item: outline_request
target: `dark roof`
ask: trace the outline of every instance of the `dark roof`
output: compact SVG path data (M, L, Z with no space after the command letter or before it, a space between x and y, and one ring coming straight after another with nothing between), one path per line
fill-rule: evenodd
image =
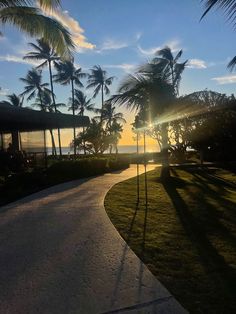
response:
M51 129L62 128L68 128L88 126L89 124L89 118L86 116L83 117L79 116L74 116L70 114L52 113L34 110L26 108L15 107L11 105L0 103L0 132L23 131L35 131Z

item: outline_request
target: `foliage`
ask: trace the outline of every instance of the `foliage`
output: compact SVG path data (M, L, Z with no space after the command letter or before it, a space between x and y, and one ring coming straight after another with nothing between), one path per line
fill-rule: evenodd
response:
M54 164L49 168L47 172L50 178L64 181L65 180L70 180L97 175L107 172L117 170L123 169L129 167L127 159L98 158L91 157L93 158L84 158L77 160L60 161Z
M196 92L187 96L183 97L183 103L188 103L192 110L186 118L188 122L181 136L185 139L186 145L194 148L198 150L207 157L207 156L214 160L234 160L236 151L234 143L236 139L236 102L234 96L227 97L226 95L206 90L204 91Z
M16 26L21 31L25 32L34 37L41 37L52 46L59 55L67 58L71 55L71 51L74 47L74 43L68 30L57 20L44 15L44 10L52 10L56 9L59 5L61 1L55 0L43 0L39 1L39 7L34 7L31 5L35 5L35 1L17 0L10 1L8 0L0 0L0 22L2 25L9 24Z
M235 22L236 14L236 1L234 0L202 0L205 4L206 9L203 14L201 18L202 20L211 9L216 7L222 9L225 14L228 18L228 20L231 20L235 28L236 24Z
M44 90L50 93L50 90L47 88L48 84L49 83L42 83L42 72L33 68L32 70L29 70L25 78L20 78L20 79L23 83L28 84L24 87L25 91L20 95L23 96L29 94L29 95L26 100L30 100L38 95L40 99L41 97L41 95Z
M103 129L102 124L101 122L95 119L92 119L90 124L86 129L84 132L79 133L73 144L74 145L80 149L84 149L89 153L95 154L95 155L104 153L109 147L110 144L112 144L112 138L109 133L105 130Z
M14 92L13 94L7 95L7 99L8 97L9 101L4 101L1 103L5 104L10 105L17 107L22 107L23 105L24 97L20 96L21 95L17 96Z
M85 111L94 112L94 105L95 104L91 103L91 99L87 99L89 98L80 90L76 89L74 91L74 110L77 111L78 111L78 115L83 116ZM70 106L68 110L73 110L72 98L70 96L69 101L69 106Z
M186 65L187 61L180 63L177 62L182 55L182 51L179 51L175 58L173 55L169 47L166 47L156 52L157 57L154 58L149 62L140 67L134 75L129 75L121 84L118 94L112 97L111 101L116 104L120 105L124 105L129 109L138 111L137 119L140 120L140 124L145 127L151 123L160 130L160 136L157 141L160 143L163 157L162 169L162 177L169 177L169 172L168 151L169 147L168 138L168 121L165 121L165 117L175 106L176 102L175 102L178 92L178 88L182 73Z
M99 94L97 93L101 92L102 101L102 105L101 107L103 110L104 102L104 92L106 96L107 95L110 93L109 87L112 83L114 79L114 77L107 77L107 72L104 70L103 70L99 65L95 66L90 70L90 74L88 76L87 89L94 89L93 98L94 98Z

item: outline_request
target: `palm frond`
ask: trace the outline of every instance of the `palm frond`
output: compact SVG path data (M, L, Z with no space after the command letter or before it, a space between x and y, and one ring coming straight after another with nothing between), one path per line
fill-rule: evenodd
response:
M215 7L219 9L222 9L225 14L228 18L228 20L233 22L234 28L236 25L235 21L236 17L236 1L234 0L202 0L202 2L204 2L206 8L200 19L201 20L206 16L211 9Z
M0 12L0 22L4 25L7 23L18 27L20 30L25 32L32 36L42 37L46 41L54 48L57 53L63 57L67 57L71 55L71 50L75 49L74 48L74 44L72 40L69 32L61 23L54 19L43 15L40 9L31 7L24 6L20 6L16 7L4 7Z
M234 57L233 58L228 64L227 67L231 72L236 68L236 56Z

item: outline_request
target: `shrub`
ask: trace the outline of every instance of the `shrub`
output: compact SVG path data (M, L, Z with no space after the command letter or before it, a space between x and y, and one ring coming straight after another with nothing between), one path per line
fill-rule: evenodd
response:
M62 161L55 163L48 168L47 173L49 177L50 180L56 180L61 181L77 179L90 176L101 174L107 171L108 170L107 159L101 158L88 158L86 159Z
M112 171L120 170L125 169L129 167L129 159L127 158L120 158L116 159L110 159L109 162L109 170Z

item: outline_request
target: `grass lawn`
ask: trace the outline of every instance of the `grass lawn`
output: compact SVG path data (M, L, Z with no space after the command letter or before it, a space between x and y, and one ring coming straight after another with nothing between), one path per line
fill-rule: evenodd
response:
M105 205L109 217L122 236L133 250L156 276L190 313L236 313L236 180L236 175L228 171L212 167L204 169L194 168L175 168L171 170L172 177L169 183L164 184L159 180L160 170L156 169L148 173L148 205L146 210L144 198L144 175L140 175L141 187L141 200L139 206L136 206L136 178L130 179L114 186L106 196Z

